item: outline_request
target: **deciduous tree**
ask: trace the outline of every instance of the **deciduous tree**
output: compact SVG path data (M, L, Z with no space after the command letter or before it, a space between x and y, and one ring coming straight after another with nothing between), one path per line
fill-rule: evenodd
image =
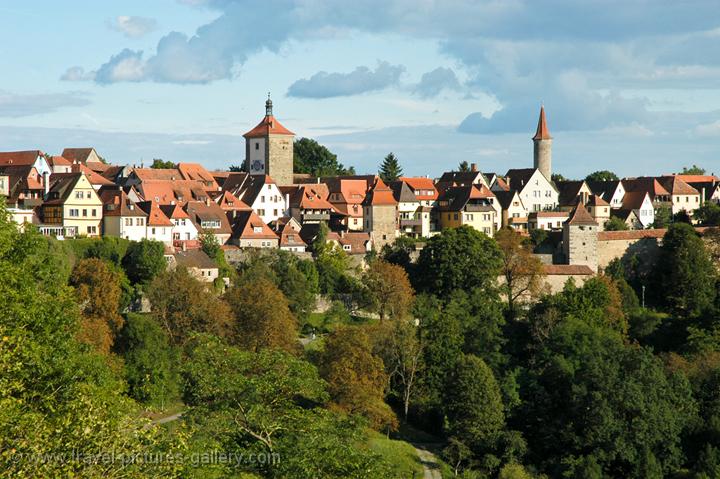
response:
M374 428L396 427L396 419L391 409L384 401L385 389L388 383L388 379L382 359L373 353L371 340L367 332L362 327L341 327L332 332L326 339L325 350L321 356L320 369L321 376L328 382L328 388L333 404L342 411L365 416Z
M291 352L296 352L299 346L298 339L298 327L297 320L290 311L287 299L274 283L266 278L259 278L254 280L244 282L233 287L225 293L224 299L230 306L235 320L234 331L231 341L245 349L256 352L264 349L276 349Z
M206 284L194 278L185 268L179 267L171 271L167 271L157 276L148 289L148 295L152 308L153 315L166 332L172 345L182 345L193 332L211 333L221 337L232 337L234 333L234 322L229 306L208 289Z
M411 310L414 297L414 292L410 284L407 273L402 267L379 260L371 261L368 269L364 275L364 283L367 287L373 309L379 314L381 322L387 317L398 320L405 319Z
M99 259L84 259L77 263L70 278L70 283L75 289L76 297L81 306L82 318L78 338L83 342L90 345L98 351L104 354L109 354L118 333L123 325L123 319L118 310L122 294L119 275L112 270L108 263Z
M613 172L606 170L600 170L589 174L585 179L588 181L615 181L619 180L618 176Z
M132 242L129 246L126 254L122 261L122 265L128 277L133 284L147 285L152 281L155 276L166 269L167 263L164 257L164 246L162 242L143 239L138 242Z
M505 227L496 233L495 239L502 254L502 267L501 272L504 279L502 286L506 298L510 320L516 317L517 302L536 298L543 288L544 270L542 262L533 254L531 249L517 231Z
M494 289L502 266L501 253L494 240L468 226L462 226L457 228L447 229L429 239L418 260L416 274L417 289L435 294L441 297L448 297L453 290L458 289L470 290L475 288L486 289Z

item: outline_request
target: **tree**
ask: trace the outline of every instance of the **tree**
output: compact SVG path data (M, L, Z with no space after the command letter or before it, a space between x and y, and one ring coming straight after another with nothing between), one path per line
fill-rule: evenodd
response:
M692 226L684 223L678 223L671 225L664 237L654 275L657 279L657 289L662 292L660 296L661 301L673 311L684 316L691 316L699 314L712 305L716 294L717 273L703 242Z
M470 171L470 167L468 162L464 160L460 162L458 166L458 171L461 172L468 172Z
M619 180L618 176L613 172L606 170L600 170L592 173L588 175L585 179L587 181L615 181Z
M407 236L400 236L393 242L384 245L381 251L380 258L389 263L403 267L406 271L410 271L412 264L411 255L415 250L416 241L414 238Z
M167 334L171 345L183 345L194 332L210 333L220 337L231 337L234 333L233 318L229 306L208 290L206 284L202 283L191 275L185 268L178 267L173 270L164 272L157 276L148 289L148 297L151 303L153 316Z
M706 202L699 208L694 212L694 217L699 221L701 225L706 226L720 226L720 204L715 203L711 202Z
M649 350L633 345L625 345L617 333L565 316L553 330L531 359L523 395L523 404L513 420L528 442L532 457L552 477L618 477L639 478L646 477L641 469L643 457L651 454L669 476L683 463L680 443L683 431L695 418L697 409L686 379L678 374L666 374L662 364ZM578 476L577 468L588 461L596 463L593 468L602 474Z
M233 172L244 172L245 170L245 168L244 163L240 165L231 165L228 170L228 171Z
M401 176L403 172L398 160L394 153L391 152L387 155L386 155L380 167L379 171L379 175L382 180L387 183L390 182L395 181Z
M663 229L668 227L672 222L672 210L667 206L663 205L656 208L654 220L652 227L656 229Z
M471 355L466 355L460 360L452 373L450 382L452 389L447 398L446 408L448 423L448 433L462 443L468 445L473 452L477 453L487 449L492 444L496 434L504 427L504 413L500 390L491 370L481 359Z
M164 409L165 405L171 400L179 396L177 371L175 366L177 359L175 352L169 344L167 336L158 322L146 316L129 313L118 339L118 348L124 358L125 374L128 384L128 391L131 396L140 402L159 406Z
M681 174L686 175L705 175L706 171L705 169L694 164L690 167L683 167L682 172Z
M313 254L319 278L319 284L320 292L327 295L331 295L337 292L341 289L342 281L350 267L348 258L346 253L334 243L329 243L327 240L329 229L325 223L321 223L318 233L313 243Z
M463 226L446 230L428 240L418 259L415 277L417 284L416 289L435 294L441 297L448 297L453 290L458 289L472 290L476 288L485 289L494 288L502 267L501 253L494 240L468 226Z
M171 161L166 161L158 158L154 158L156 159L153 159L153 163L151 164L151 168L156 169L173 169L177 166Z
M378 325L372 332L376 351L383 360L390 383L390 394L398 399L402 405L404 418L407 422L411 402L417 394L416 386L422 367L423 344L420 340L417 327L414 322L406 319L400 319L395 322Z
M172 477L181 476L173 465L169 465L101 463L94 461L73 460L68 456L70 451L109 451L122 456L142 450L153 450L161 445L155 428L145 428L146 422L138 418L135 403L124 395L125 382L108 363L108 358L92 351L75 340L81 313L73 290L63 281L59 263L53 256L64 251L48 248L48 241L31 228L19 231L16 224L10 220L0 199L0 354L0 469L5 477L106 477L110 478L166 475ZM41 460L61 456L67 460ZM167 452L173 453L178 450L168 447Z
M616 216L612 216L609 220L605 222L604 227L606 231L624 231L629 229L628 225L620 218Z
M301 138L294 141L294 173L305 173L317 177L325 176L354 175L354 168L347 169L337 160L337 156L328 150L325 146L321 145L315 140L307 138Z
M128 247L127 252L122 261L122 265L128 277L133 284L147 285L152 281L155 276L166 269L167 263L164 257L164 246L162 242L143 239L138 242L132 242Z
M379 314L381 322L388 316L395 320L405 319L409 313L414 299L414 292L410 284L407 273L402 267L379 260L371 261L368 269L364 275L364 283L367 287L373 309Z
M290 311L287 299L274 283L266 278L259 278L238 284L225 293L224 298L232 310L235 320L235 328L233 338L233 342L244 349L256 352L266 348L294 352L298 351L298 326L297 321Z
M384 395L388 379L382 359L373 353L369 335L362 327L339 327L327 337L325 347L319 366L321 376L328 382L328 391L335 407L348 413L362 415L368 419L372 427L379 430L385 427L396 428L396 419L391 409L384 401Z
M559 173L553 173L551 176L551 180L554 182L559 182L568 181L566 177Z
M220 244L217 238L213 232L209 230L203 230L198 234L198 239L200 243L202 251L210 258L216 258L221 251Z
M98 259L93 258L80 260L74 268L69 283L74 286L77 299L81 307L82 317L78 337L81 342L91 345L95 350L104 354L109 354L118 333L122 327L123 319L118 312L122 293L119 275L113 271L107 263Z
M535 228L530 231L530 236L532 244L536 247L540 245L548 239L548 233L545 229Z
M533 254L531 248L524 242L519 233L512 229L504 228L496 232L495 239L502 254L502 275L504 279L503 289L507 302L510 320L516 317L516 302L525 299L531 300L539 294L543 285L544 269L542 262Z
M190 410L183 416L195 426L195 440L201 447L201 451L218 450L243 456L265 454L276 460L269 462L258 461L207 466L213 470L198 470L199 477L235 477L244 470L269 478L292 478L309 479L320 477L385 477L385 463L368 449L362 423L341 415L331 414L322 407L328 398L324 383L313 366L305 361L280 351L263 350L256 353L228 346L211 337L198 335L186 348L187 361L183 368L183 397Z

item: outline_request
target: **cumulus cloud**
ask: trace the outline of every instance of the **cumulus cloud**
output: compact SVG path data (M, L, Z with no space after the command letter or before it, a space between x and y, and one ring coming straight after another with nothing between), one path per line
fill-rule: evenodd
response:
M110 21L107 22L110 29L123 33L127 38L140 38L157 29L157 24L156 19L137 16L129 16L121 15Z
M86 93L82 92L49 93L47 94L15 94L5 91L0 91L0 117L6 117L15 118L41 114L50 113L66 107L78 107L90 104Z
M503 108L489 118L470 111L460 130L467 132L522 131L534 122L540 100L553 110L554 128L593 129L615 125L640 123L650 114L643 100L624 98L622 89L715 87L720 79L720 57L717 53L717 0L694 0L691 6L686 2L634 0L550 0L543 2L520 0L467 2L463 0L430 1L400 0L368 0L350 3L333 0L269 0L254 3L243 0L179 0L187 4L216 11L218 16L191 35L173 32L162 37L153 53L125 50L113 56L97 70L96 82L145 81L180 83L205 83L234 77L250 56L265 50L276 52L291 41L315 40L325 32L349 31L437 40L442 52L454 59L469 79L469 96L482 94L494 97ZM377 76L377 71L361 70L343 74L322 72L293 84L288 94L312 98L346 95L364 91L352 78ZM429 98L445 88L453 88L453 78L447 70L428 71L413 92Z
M401 75L406 69L401 65L392 65L384 61L378 63L374 71L365 66L359 66L350 73L330 73L322 71L315 74L307 79L300 79L291 84L287 92L287 96L302 98L327 98L343 96L350 96L384 89L397 84Z
M78 66L74 66L67 69L66 71L60 78L61 81L91 81L95 79L96 72L92 71L86 72L83 67Z
M458 90L462 87L454 71L449 68L439 67L434 70L423 74L419 83L413 87L413 92L418 95L424 98L434 97L441 93L444 89L451 90Z

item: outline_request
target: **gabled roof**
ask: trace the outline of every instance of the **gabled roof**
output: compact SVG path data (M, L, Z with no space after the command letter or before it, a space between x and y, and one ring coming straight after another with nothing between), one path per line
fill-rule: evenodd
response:
M300 236L300 232L302 227L298 221L291 217L283 217L276 220L274 230L280 235L280 246L291 247L295 246L306 247L307 245Z
M609 203L606 201L601 197L597 195L594 194L589 196L587 204L588 206L599 207L605 206L609 206Z
M368 249L368 243L371 241L369 232L343 232L339 233L335 232L329 232L327 236L327 241L334 241L338 243L342 246L350 246L349 254L365 254Z
M250 209L250 207L245 203L228 191L224 191L214 200L224 211L243 210Z
M217 269L218 267L215 261L208 256L202 249L191 249L184 251L177 251L174 255L177 266L188 268L209 269Z
M536 170L533 168L526 168L522 169L512 169L508 170L505 176L505 180L508 182L510 189L518 191L522 191L532 177Z
M278 235L252 210L238 211L233 220L231 238L236 240L241 239L278 239Z
M711 200L716 191L720 191L720 181L715 182L693 182L688 184L697 190L702 196L704 193L704 197L700 199L702 202Z
M555 184L559 193L558 200L559 205L564 206L573 205L577 203L578 197L583 186L587 186L584 180L573 180L571 181L556 181Z
M676 175L662 175L665 176L676 176L682 180L687 183L699 183L712 182L716 182L720 181L720 178L714 175L690 175L678 174Z
M699 193L696 189L689 185L678 176L663 177L659 180L664 187L673 195L698 195Z
M190 219L189 215L185 211L179 203L174 205L159 205L164 214L170 219Z
M197 163L178 163L177 168L180 173L185 180L194 180L204 182L207 189L217 190L219 187L213 175L201 165Z
M360 204L364 201L368 187L368 181L364 178L358 177L356 178L329 178L326 182L330 193L340 193L342 197L342 202L349 204ZM340 201L331 199L331 202L338 202Z
M198 231L202 231L202 221L220 221L220 227L211 231L217 234L231 234L231 229L230 224L226 214L215 202L208 200L207 202L195 201L187 202L184 208L186 212L195 225ZM245 212L239 211L238 214Z
M85 173L89 180L92 185L113 185L114 183L106 178L97 173L93 171L84 164L72 164L71 167L72 172L80 172Z
M183 179L182 175L178 169L174 168L165 169L153 168L136 168L132 171L136 177L142 181L151 180L159 180L174 181Z
M70 173L54 173L49 177L50 185L48 193L48 199L44 204L62 204L67 200L77 183L85 174L81 172L74 172Z
M547 125L546 117L545 113L544 106L541 106L540 114L537 127L535 136L531 139L536 140L541 140L552 139L549 132Z
M447 211L456 212L463 211L471 200L481 200L490 198L483 190L489 191L483 184L481 189L474 185L470 186L458 186L450 187L441 192L438 201L442 203L448 202L438 207L442 211ZM494 209L488 204L474 204L474 211L494 211Z
M616 209L611 212L611 217L616 217L620 219L625 222L627 222L629 218L633 221L639 221L639 218L637 214L635 209L625 208Z
M518 194L518 192L513 190L514 191L495 191L494 193L502 209L505 210L509 209L512 203L516 196L518 200L522 205L522 202Z
M160 208L158 204L153 201L146 201L138 203L138 205L148 215L147 226L157 226L161 227L172 226L174 225L172 221L168 218Z
M38 158L45 154L39 150L25 150L27 151L0 152L0 165L33 165Z
M146 212L136 205L136 203L129 199L124 191L120 188L102 187L98 193L103 203L103 216L139 216L144 217L148 216Z
M22 199L24 203L25 198L20 198L25 192L31 190L40 191L44 191L43 179L39 174L34 166L30 165L14 165L10 166L0 166L0 176L8 176L8 203L15 203ZM27 200L31 200L29 197Z
M232 192L237 197L248 205L253 205L265 184L276 184L274 180L268 175L249 175L242 183L235 188L230 189L226 188L225 189Z
M394 197L391 189L378 177L371 189L367 193L363 202L363 205L379 206L386 205L397 205L397 202Z
M61 156L73 162L86 163L89 156L95 149L91 147L85 148L65 148L63 151Z
M481 181L482 173L478 171L470 171L464 172L458 171L444 172L437 183L441 184L445 187L454 186L468 186Z
M72 163L67 159L61 156L50 156L47 160L49 165L52 167L61 166L63 166L70 167Z
M293 135L295 134L286 128L272 115L266 115L258 125L243 135L246 138L264 137L270 135Z
M389 186L393 192L394 199L398 202L402 202L413 203L418 201L415 194L406 182L402 181L389 182Z
M587 181L588 186L594 195L601 196L604 200L609 201L612 197L620 184L620 180L615 180L611 181Z
M510 191L510 187L504 178L497 176L494 183L491 187L496 188L505 191Z
M582 203L578 202L575 208L571 213L567 223L571 225L593 225L597 226L597 222L595 220L590 214Z
M642 205L646 197L649 197L649 193L642 191L634 191L630 192L626 192L623 198L622 203L622 208L632 210L641 208Z
M623 185L626 192L641 191L648 192L653 200L657 196L668 196L671 194L653 177L640 177L636 178L630 178L622 180Z
M299 185L290 196L290 206L294 207L298 207L302 209L324 209L333 210L333 206L327 201L327 187L322 187L318 188L319 185L306 184L308 185Z
M400 177L399 180L407 184L415 195L416 199L421 201L436 200L438 196L438 191L432 179L423 177ZM426 192L430 192L430 194L426 194Z

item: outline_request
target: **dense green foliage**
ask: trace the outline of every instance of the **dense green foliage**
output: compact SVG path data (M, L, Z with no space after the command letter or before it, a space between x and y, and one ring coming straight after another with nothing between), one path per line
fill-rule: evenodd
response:
M592 173L588 175L585 179L587 181L615 181L619 180L618 176L613 172L606 170L600 170Z
M604 227L605 231L624 231L629 229L628 225L620 218L616 216L612 216L609 220L605 222Z
M345 175L355 175L354 167L346 168L338 161L337 156L331 152L324 146L312 139L306 138L296 139L293 146L294 160L294 173L305 173L315 177L319 177Z

